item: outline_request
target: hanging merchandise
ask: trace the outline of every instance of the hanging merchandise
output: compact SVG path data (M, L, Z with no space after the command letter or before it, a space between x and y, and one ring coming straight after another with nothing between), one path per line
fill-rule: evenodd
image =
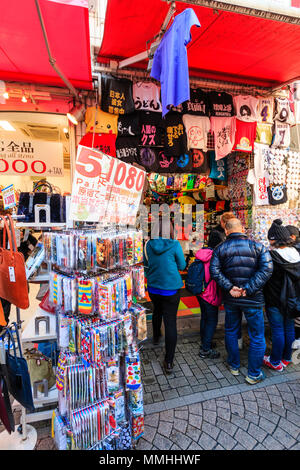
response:
M169 112L165 118L165 155L170 156L179 156L185 154L187 151L187 139L182 119L182 115L176 112Z
M259 208L255 208L255 214L253 228L253 235L254 239L262 243L267 247L269 247L268 232L269 229L275 219L280 219L283 221L283 225L292 225L297 226L299 221L300 213L300 209L291 209L287 210L281 207L273 207Z
M208 95L210 106L210 116L223 117L229 117L234 116L234 112L233 99L231 95L225 92L210 91Z
M158 86L154 83L148 82L137 82L133 84L133 98L136 111L137 110L161 112L162 110L160 99L160 90Z
M190 30L193 25L200 27L200 24L192 8L188 8L175 17L173 22L170 27L165 33L154 55L151 72L150 76L161 82L162 114L164 117L168 111L170 105L176 106L190 99L189 77L187 53L186 47L190 42L192 38Z
M91 132L83 136L79 143L79 145L96 149L102 152L107 155L114 157L116 156L116 135L111 133L100 134Z
M209 170L209 164L208 157L207 153L203 152L202 150L196 149L192 149L190 153L190 154L192 158L192 172L197 174L201 173L202 174L206 174Z
M195 115L184 114L182 118L185 128L187 136L188 149L194 148L201 149L207 152L207 135L210 129L210 121L208 117L194 116Z
M276 98L275 103L276 101L276 108L275 113L274 120L282 123L293 124L294 122L294 118L291 109L289 100L286 98Z
M189 114L201 116L209 116L209 104L208 97L207 93L199 88L194 89L190 89L190 100L183 103L182 106L184 114Z
M255 142L265 145L271 146L273 136L272 129L272 125L270 124L261 123L257 123L256 138Z
M264 162L268 155L269 147L263 146L264 145L254 144L254 169L250 169L247 180L253 186L254 204L255 206L268 205L269 203L268 191L267 189L269 185L269 175L265 168Z
M139 137L118 136L116 140L116 154L117 158L127 163L131 163L138 162L140 154L139 143Z
M143 147L149 147L162 146L163 130L164 126L163 121L160 114L153 112L146 112L142 111L139 113L140 127L141 127L140 144Z
M231 153L234 143L235 139L236 127L236 117L223 117L225 118L217 117L211 117L211 132L214 133L215 141L215 150L216 160L222 159L230 153Z
M175 166L176 164L175 171L177 173L185 173L193 171L193 154L191 153L185 153L176 158L175 156Z
M159 173L174 173L178 169L176 161L178 159L174 156L166 156L164 152L165 151L160 151L158 155L158 169Z
M111 133L117 135L118 131L118 117L111 114L107 112L107 113L100 109L99 106L94 106L90 107L87 107L85 118L86 128L86 133L98 133L109 134Z
M239 95L235 96L233 100L237 118L238 119L245 122L254 122L258 120L257 108L259 100L253 96L249 95Z
M150 172L154 172L158 171L159 167L158 158L158 154L159 150L155 148L145 147L139 149L139 156L137 162L138 164L142 165L145 169L146 171Z
M233 149L234 151L252 152L254 147L254 143L256 136L256 132L257 122L244 122L236 118L236 128L235 143Z
M288 197L289 201L294 201L298 203L299 198L300 182L300 154L297 152L289 151L287 161L288 161L288 165L287 180L286 178L287 185Z
M115 78L109 75L101 74L101 109L106 112L112 114L129 114L134 112L135 108L133 100L132 89L132 81L128 79L122 78Z
M223 158L219 160L216 160L215 152L210 150L209 154L210 160L210 172L209 177L213 179L219 179L217 180L223 181L227 180L227 162L226 158Z
M266 123L273 124L274 104L274 98L272 97L261 97L260 99L259 97L258 110L258 121L262 123Z
M274 139L272 145L273 148L288 148L290 145L290 126L288 123L280 122L276 120L275 122L274 135Z
M135 113L123 115L119 114L118 119L118 136L125 136L130 137L135 136L139 136L141 132L140 120L140 116L139 113L135 112Z

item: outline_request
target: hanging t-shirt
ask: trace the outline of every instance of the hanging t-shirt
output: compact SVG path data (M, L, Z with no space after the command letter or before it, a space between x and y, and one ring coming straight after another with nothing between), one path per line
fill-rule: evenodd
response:
M173 156L166 156L163 150L158 153L158 164L159 168L158 172L161 173L175 173L177 169L177 157Z
M165 130L165 140L164 144L165 150L165 154L171 156L179 156L187 153L187 140L181 114L174 112L169 112L166 116L164 120Z
M211 151L209 152L210 164L210 172L209 177L213 179L217 179L218 180L223 181L227 180L227 160L228 159L224 158L217 160L216 158L215 151Z
M225 118L217 117L211 117L211 132L213 132L215 137L215 150L216 160L222 159L231 152L235 141L236 123L236 117L223 117Z
M288 201L287 200L287 190L286 185L270 185L268 188L269 205L276 205L283 204Z
M83 136L79 143L81 145L99 150L107 155L114 157L116 156L116 135L111 133L112 134L108 134L88 133L84 136Z
M158 163L158 153L157 149L146 147L140 149L137 163L143 166L147 172L154 172L158 171L159 168Z
M236 128L235 143L233 149L237 151L252 152L253 150L254 143L256 136L256 132L257 122L246 122L236 119Z
M128 114L133 113L135 109L133 100L132 87L132 81L128 79L124 78L115 78L111 76L107 75L101 75L101 109L106 112L113 114Z
M248 174L247 181L249 184L253 185L254 204L255 206L268 205L269 203L269 199L268 192L269 180L268 176L269 176L267 172L263 173L262 175L256 176L254 171L255 170L251 169Z
M210 121L208 117L204 117L186 114L184 114L182 118L185 128L187 136L188 149L194 148L198 149L207 150L207 136L210 129Z
M233 100L237 118L242 121L249 122L253 122L258 120L257 110L258 104L258 99L253 96L249 95L238 95L234 96Z
M274 134L274 141L273 139L272 147L276 148L277 147L284 148L288 148L290 145L290 125L286 123L275 121Z
M118 118L118 135L121 136L135 136L140 135L141 128L140 130L140 128L139 113L131 113L133 114L119 115Z
M98 107L92 106L94 107L88 107L86 111L85 120L86 126L87 124L86 132L94 132L94 125L95 127L95 133L111 133L116 135L118 132L118 117L104 112Z
M199 149L192 149L190 153L190 154L192 158L192 172L197 174L202 173L200 174L205 174L209 172L208 154Z
M262 144L271 146L273 135L272 130L272 126L271 124L257 123L256 138L255 142Z
M286 98L276 98L276 112L274 118L275 121L279 121L283 123L293 124L294 121L292 112L290 106L289 100Z
M175 164L176 164L174 173L185 173L192 172L193 168L193 160L192 155L188 154L190 153L186 153L176 157L176 161Z
M199 88L196 89L190 89L190 100L183 103L182 106L184 114L191 114L201 116L209 116L209 103L207 93Z
M218 117L230 117L234 115L233 99L231 95L225 92L220 92L212 91L208 93L210 111L210 115Z
M160 90L158 86L154 83L148 82L137 82L133 84L133 97L135 108L136 110L140 110L157 112L161 112L162 110L160 98Z
M258 121L262 123L267 123L271 124L273 123L274 103L274 98L272 97L261 97L263 98L259 98L258 111Z
M161 146L162 144L163 132L164 124L162 119L161 114L156 113L152 112L145 112L141 111L139 114L140 124L140 145L144 147L149 146L149 147L156 146Z
M139 138L137 137L118 136L116 142L116 155L119 159L128 163L138 162L139 160L139 148L138 146L139 142Z
M190 99L189 75L187 53L186 47L192 38L190 30L193 25L200 26L197 16L192 8L188 8L175 17L173 22L170 27L165 33L154 55L152 68L150 76L161 82L162 113L164 117L168 111L168 105L178 106L181 103Z

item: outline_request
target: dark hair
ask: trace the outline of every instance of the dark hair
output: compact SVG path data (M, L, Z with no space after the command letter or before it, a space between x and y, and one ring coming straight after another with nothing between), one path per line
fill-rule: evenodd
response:
M300 241L300 232L298 228L298 227L291 225L287 225L286 228L289 231L290 235L294 235L296 237L295 240L291 240L295 243L299 243Z
M209 246L207 247L213 249L217 246L224 241L224 239L220 231L216 230L212 230L210 233L207 246Z
M273 244L272 243L272 247L277 248L289 247L293 247L295 243L294 240L291 239L287 241L279 240L275 240Z

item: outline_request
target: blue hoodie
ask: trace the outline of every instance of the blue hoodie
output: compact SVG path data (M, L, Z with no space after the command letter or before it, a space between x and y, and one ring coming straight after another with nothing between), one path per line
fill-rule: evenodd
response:
M184 285L178 270L184 270L186 265L185 258L179 241L168 239L159 238L148 241L145 246L147 257L144 250L144 264L148 287L158 289L169 291L179 290Z

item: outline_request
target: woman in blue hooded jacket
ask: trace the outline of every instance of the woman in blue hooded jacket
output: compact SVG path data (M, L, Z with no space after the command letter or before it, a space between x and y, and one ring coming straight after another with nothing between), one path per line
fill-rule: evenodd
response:
M145 244L144 253L144 263L149 295L153 304L154 308L152 316L153 334L153 340L154 344L158 344L161 333L161 326L163 318L165 330L165 345L166 351L165 360L163 365L167 373L171 373L173 368L173 363L177 340L177 324L176 326L177 313L180 300L180 289L183 285L179 271L185 269L186 264L184 255L179 241L173 239L174 237L172 226L170 228L170 239L162 238L162 225L160 220L159 229L159 238L152 239Z

